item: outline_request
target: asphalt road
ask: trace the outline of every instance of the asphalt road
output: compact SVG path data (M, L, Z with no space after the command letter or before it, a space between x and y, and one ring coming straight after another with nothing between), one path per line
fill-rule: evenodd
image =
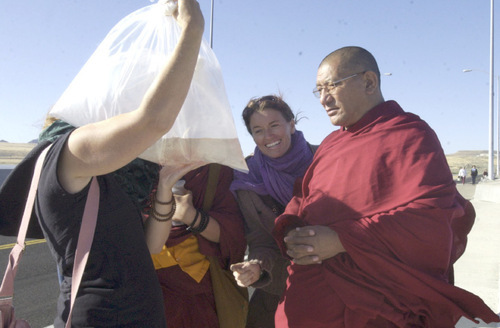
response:
M39 328L48 326L53 324L54 319L56 312L56 306L59 289L56 266L45 241L39 240L28 240L25 251L19 263L14 289L14 304L16 317L27 320L33 328ZM1 279L3 277L13 243L16 241L16 237L10 237L0 236L0 267ZM11 170L2 167L0 170L0 186Z
M56 311L56 305L59 287L58 283L56 266L45 241L37 240L29 240L24 253L19 263L18 269L15 281L14 298L14 304L16 317L27 320L33 328L39 328L48 326L53 324ZM0 270L2 277L8 262L8 258L11 250L10 244L15 242L16 237L8 237L0 236Z

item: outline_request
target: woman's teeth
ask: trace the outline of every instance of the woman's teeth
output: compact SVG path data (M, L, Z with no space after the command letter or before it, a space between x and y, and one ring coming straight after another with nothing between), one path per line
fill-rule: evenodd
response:
M266 147L270 148L279 144L280 144L281 141L279 140L270 144L267 144Z

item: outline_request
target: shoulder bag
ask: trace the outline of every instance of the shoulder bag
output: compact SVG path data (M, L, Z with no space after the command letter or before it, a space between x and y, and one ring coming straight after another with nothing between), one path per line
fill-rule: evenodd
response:
M216 307L220 328L245 328L248 309L248 289L238 286L232 272L221 267L218 258L213 256L207 256L210 262L210 272ZM220 168L220 164L210 164L207 187L204 199L203 209L206 213L210 209L214 198L218 180Z

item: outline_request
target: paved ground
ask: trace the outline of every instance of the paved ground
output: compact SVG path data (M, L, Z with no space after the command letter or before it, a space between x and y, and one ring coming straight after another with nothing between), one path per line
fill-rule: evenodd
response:
M457 189L465 199L473 200L476 188L478 185L479 184L474 184L474 185L469 182L466 183L466 184L458 183L457 181Z
M476 188L483 188L481 183L478 185L466 184L464 185L458 184L457 189L465 198L470 199L476 210L476 220L472 230L469 236L467 248L463 256L459 259L455 265L455 280L456 285L469 291L481 297L490 308L496 313L500 313L499 287L500 251L500 199L496 202L489 202L474 198ZM457 328L480 327L500 327L500 324L493 324L487 325L483 323L477 324L462 318L456 326ZM500 181L490 182L496 188L500 188Z
M471 200L476 210L476 222L469 236L469 240L465 254L459 259L455 265L455 273L456 285L469 291L481 297L490 308L496 313L500 313L500 296L499 292L500 256L500 198L495 202L484 201L479 199L474 199L476 188L482 188L481 184L473 186L470 182L464 185L457 183L457 188L464 197ZM489 327L500 327L500 324L492 324L488 325L484 323L477 324L463 318L457 323L456 328ZM500 181L495 181L490 184L495 184L495 188L500 188Z

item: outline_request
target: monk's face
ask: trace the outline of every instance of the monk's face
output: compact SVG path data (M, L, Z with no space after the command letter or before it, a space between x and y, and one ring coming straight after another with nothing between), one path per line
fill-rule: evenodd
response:
M334 57L321 65L318 70L316 83L318 89L325 89L321 92L320 101L330 119L331 123L336 126L340 126L349 127L356 123L366 112L364 96L364 72L352 71L348 69L342 69L340 59ZM344 79L344 80L336 83L334 82ZM335 86L333 89L332 84Z
M294 121L287 122L281 112L277 110L269 108L266 108L262 111L255 111L250 118L250 129L254 140L259 150L265 155L271 158L278 158L284 155L291 147L291 135L295 132Z

